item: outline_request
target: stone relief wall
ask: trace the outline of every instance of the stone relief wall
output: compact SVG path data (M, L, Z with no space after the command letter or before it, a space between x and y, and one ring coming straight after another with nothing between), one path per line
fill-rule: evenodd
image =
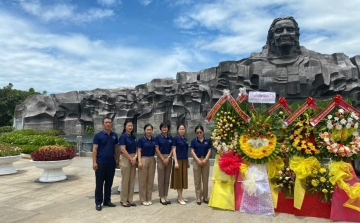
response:
M279 96L292 100L304 99L310 96L316 98L330 98L339 93L344 97L352 97L356 106L360 104L360 84L359 80L360 54L351 58L342 53L335 53L330 55L322 54L309 50L299 44L300 29L292 17L276 18L268 30L268 40L260 53L252 53L250 57L236 61L223 61L216 67L210 68L197 72L179 72L175 78L154 79L150 82L133 87L125 87L114 89L97 89L89 91L74 91L58 94L30 96L26 101L16 107L15 114L17 129L28 128L41 130L50 129L62 129L67 134L77 134L75 126L80 123L84 130L87 125L92 126L96 132L102 129L101 121L103 117L112 117L114 129L118 134L122 131L124 120L132 117L137 132L142 133L144 124L149 123L154 126L154 132L159 133L159 123L168 119L171 123L171 132L176 132L176 125L183 122L191 133L197 124L202 124L206 127L203 121L211 108L222 95L222 89L229 89L235 97L238 93L240 87L245 87L249 91L273 91Z

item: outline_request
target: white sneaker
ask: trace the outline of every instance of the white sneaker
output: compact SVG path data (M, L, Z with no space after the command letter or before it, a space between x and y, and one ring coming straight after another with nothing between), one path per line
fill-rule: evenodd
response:
M152 205L152 202L150 201L146 202L149 204L147 205Z
M145 206L149 206L149 203L145 201L141 203Z

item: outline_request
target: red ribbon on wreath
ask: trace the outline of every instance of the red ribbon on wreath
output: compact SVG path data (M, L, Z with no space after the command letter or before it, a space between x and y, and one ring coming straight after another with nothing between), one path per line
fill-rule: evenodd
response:
M236 102L237 100L240 104L241 103L245 100L248 100L248 95L246 94L242 94L240 95L236 98ZM254 103L251 103L250 108L253 114L256 114L257 112L253 104Z
M205 117L205 122L207 123L211 123L209 122L211 121L213 117L221 107L227 100L229 96L227 95L223 95L216 103L208 114L206 118Z
M273 114L272 113L280 108L283 108L288 114L292 114L293 113L291 108L288 105L285 98L284 97L280 97L277 103L275 104L265 111L265 113L269 114Z
M228 175L236 175L239 171L241 165L243 161L241 156L238 153L234 154L234 151L228 151L230 152L226 152L222 153L220 157L219 156L218 164L220 168L220 170Z
M233 106L235 110L239 115L242 118L247 122L249 122L251 118L241 109L235 100L231 95L230 97L229 95L228 100L232 106Z
M284 123L286 126L290 125L293 121L306 111L309 108L313 108L311 109L316 110L317 108L317 106L313 98L312 97L308 97L305 103L285 120Z
M241 109L235 100L231 95L229 90L225 89L223 95L217 102L213 107L205 119L205 122L209 124L213 117L221 107L226 101L229 101L232 106L233 106L235 110L240 116L242 118L247 122L249 122L251 118L243 111Z
M315 117L310 121L311 126L315 126L328 114L337 106L339 106L348 111L353 112L358 116L360 117L360 111L357 110L357 109L345 102L341 96L342 95L336 95L330 103L325 107L323 111L322 111Z

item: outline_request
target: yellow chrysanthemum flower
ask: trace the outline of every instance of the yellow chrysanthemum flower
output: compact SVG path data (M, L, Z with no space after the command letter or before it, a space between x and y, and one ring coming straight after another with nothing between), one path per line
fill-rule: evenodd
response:
M321 167L319 171L321 172L319 173L325 173L326 172L326 168L322 167L322 169Z
M249 135L242 135L239 141L241 149L248 157L255 159L262 159L262 158L270 156L274 151L276 147L276 138L275 136L271 137L268 139L269 141L267 146L265 146L258 148L253 147L249 141L251 138L251 136Z
M324 193L328 193L328 190L327 189L323 189L322 192Z
M318 172L315 168L312 172L312 173L316 175Z
M314 179L311 181L312 186L317 187L318 185L318 181Z
M326 183L326 178L325 177L321 177L320 180L320 182L324 183L325 181ZM320 170L321 172L321 169Z

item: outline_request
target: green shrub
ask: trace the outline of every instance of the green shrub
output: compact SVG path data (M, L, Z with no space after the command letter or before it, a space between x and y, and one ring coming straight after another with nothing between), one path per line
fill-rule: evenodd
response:
M22 153L26 154L30 154L39 148L39 146L35 145L21 145L22 151Z
M87 127L86 125L86 130L85 131L90 134L94 133L94 128L92 126L88 125Z
M27 129L25 130L20 130L9 133L6 133L0 136L0 142L6 144L10 144L13 146L21 147L23 153L29 154L37 149L42 146L49 145L57 145L61 146L74 147L71 143L67 142L65 138L58 136L62 132L58 130L52 130L40 132L33 130Z
M11 126L4 126L0 127L0 133L9 132L15 131L13 130L15 129Z
M21 129L23 130L19 130L12 132L14 133L24 135L41 135L56 136L63 135L63 131L61 130L50 130L42 131L38 131L31 129Z

